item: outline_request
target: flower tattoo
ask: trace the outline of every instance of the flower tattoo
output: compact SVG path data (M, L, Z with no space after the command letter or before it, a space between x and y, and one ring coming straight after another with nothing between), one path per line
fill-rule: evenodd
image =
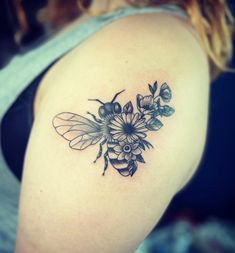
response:
M136 97L136 106L138 111L134 113L134 108L131 101L122 107L119 103L115 101L120 94L124 92L124 90L116 94L110 102L104 103L98 99L90 99L90 101L98 101L101 105L98 111L99 117L89 112L88 113L92 118L92 120L77 114L66 112L61 113L55 116L53 120L53 125L58 134L69 141L69 145L72 149L83 150L92 145L99 143L99 150L94 163L103 155L104 161L104 169L103 174L104 176L109 164L123 176L133 176L137 170L139 163L145 163L142 153L148 149L153 148L152 144L146 140L148 131L158 131L163 125L160 119L162 117L170 117L175 111L172 107L166 104L170 102L172 98L172 93L170 88L167 83L163 83L158 91L158 85L157 80L153 85L149 85L150 94L145 96L138 94ZM103 153L104 146L107 150Z
M118 142L114 148L113 147L114 152L116 155L116 159L120 160L124 160L125 159L127 161L133 160L137 160L137 156L140 156L142 152L138 142L132 142L130 143L126 141L127 142L122 141L124 142Z
M142 113L148 113L148 111L149 111L153 108L154 102L153 97L152 95L146 96L142 97L144 96L138 94L137 97L137 104L138 110Z
M147 136L145 132L149 131L148 130L145 126L145 121L143 117L142 119L139 113L132 114L134 113L123 113L119 115L115 115L113 119L110 122L110 126L109 124L110 129L110 133L112 136L114 140L121 141L126 140L130 142L136 141L146 137Z

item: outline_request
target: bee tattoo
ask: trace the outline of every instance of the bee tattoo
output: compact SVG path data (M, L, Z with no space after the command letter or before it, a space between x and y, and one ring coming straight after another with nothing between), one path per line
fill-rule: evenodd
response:
M83 150L92 145L99 143L99 150L94 163L103 155L104 160L104 165L103 176L108 168L109 162L123 177L133 176L137 170L139 163L145 163L142 153L147 149L153 148L152 144L146 140L148 131L157 131L164 125L160 120L161 117L169 117L176 111L166 103L170 102L172 95L171 90L167 83L163 83L158 90L157 80L153 85L148 84L150 94L145 96L138 94L136 97L136 102L137 112L134 112L134 108L131 101L122 107L115 99L126 90L116 93L111 101L105 103L98 99L89 99L89 101L95 101L101 104L98 110L99 117L87 111L92 120L77 114L69 112L62 112L55 116L53 120L53 125L57 133L69 142L70 148L77 150ZM104 146L106 150L104 154L103 153Z

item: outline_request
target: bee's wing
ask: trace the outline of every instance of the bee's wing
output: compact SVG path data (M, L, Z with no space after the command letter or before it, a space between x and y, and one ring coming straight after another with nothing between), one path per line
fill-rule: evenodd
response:
M53 121L53 125L58 134L59 134L64 138L70 142L69 144L71 148L79 150L82 150L86 148L91 145L93 145L100 141L103 136L103 133L100 125L86 118L76 114L67 112L66 112L58 114L54 117Z

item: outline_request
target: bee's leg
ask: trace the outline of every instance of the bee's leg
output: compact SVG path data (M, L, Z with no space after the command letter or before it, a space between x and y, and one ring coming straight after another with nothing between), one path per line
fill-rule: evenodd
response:
M105 164L104 165L104 170L102 174L104 177L105 175L105 173L108 167L108 160L109 162L108 154L108 150L107 150L104 155L104 160Z
M99 123L103 123L101 119L99 119L93 114L89 112L86 113L90 115L91 115L96 122Z
M95 164L96 162L101 156L103 152L103 146L107 141L105 138L99 145L99 151L95 160L94 161Z

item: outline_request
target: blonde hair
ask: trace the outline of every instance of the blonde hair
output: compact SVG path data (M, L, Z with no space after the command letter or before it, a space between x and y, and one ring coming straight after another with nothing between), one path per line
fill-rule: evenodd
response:
M234 19L228 6L225 0L125 0L132 6L138 7L151 6L158 6L164 4L173 4L178 6L184 10L187 14L192 24L197 31L203 43L206 52L210 61L211 69L211 74L212 78L214 78L224 71L234 71L229 68L228 64L231 59L232 55L232 40L234 29ZM86 11L82 4L83 0L77 0L78 5L81 11Z

